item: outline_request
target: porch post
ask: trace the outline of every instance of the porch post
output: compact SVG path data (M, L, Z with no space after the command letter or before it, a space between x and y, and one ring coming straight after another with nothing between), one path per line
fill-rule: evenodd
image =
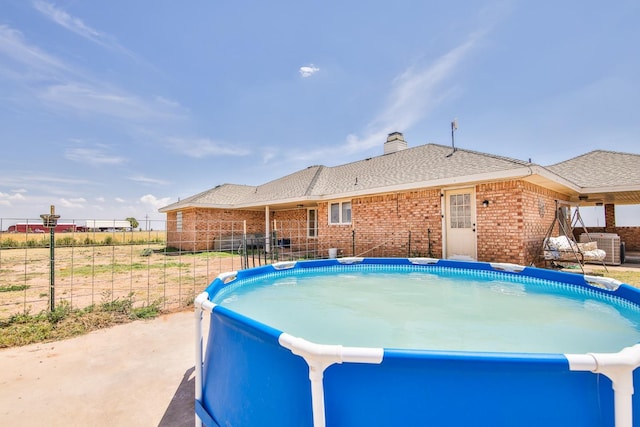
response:
M265 252L269 253L270 251L270 210L268 205L266 206L265 207Z
M615 233L616 224L615 219L615 204L605 204L604 209L605 207L605 232Z

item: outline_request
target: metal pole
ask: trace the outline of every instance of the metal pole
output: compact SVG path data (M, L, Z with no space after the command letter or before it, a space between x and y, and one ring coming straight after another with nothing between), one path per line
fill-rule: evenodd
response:
M59 215L55 215L55 205L50 205L50 214L44 214L40 215L43 222L44 227L49 228L50 232L50 307L49 305L50 311L55 311L55 228L57 224L57 220L61 217Z
M455 153L456 150L454 140L454 133L457 128L458 128L457 119L454 119L451 123L451 132L452 148Z
M50 227L50 310L52 313L55 309L55 236L55 226Z

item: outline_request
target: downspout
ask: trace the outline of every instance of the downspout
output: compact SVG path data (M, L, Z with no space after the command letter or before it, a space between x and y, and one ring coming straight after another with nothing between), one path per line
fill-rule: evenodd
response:
M303 339L295 337L286 333L282 333L279 338L279 344L290 350L294 354L302 357L309 366L309 379L311 383L311 388L313 427L325 427L326 422L325 415L323 376L325 369L334 364L344 362L378 364L382 362L384 350L379 348L344 347L340 345L328 345L316 344Z
M633 427L633 414L632 397L634 393L633 380L633 371L640 366L640 343L631 347L627 347L617 353L603 353L571 354L565 355L569 362L570 371L589 371L599 374L603 374L611 380L614 393L614 403L615 427Z

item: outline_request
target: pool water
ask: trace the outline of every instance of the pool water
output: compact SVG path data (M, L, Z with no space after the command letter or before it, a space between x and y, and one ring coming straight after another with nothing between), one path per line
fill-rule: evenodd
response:
M294 275L284 272L248 281L244 285L219 292L213 302L264 324L317 343L351 346L461 351L548 353L616 352L634 342L640 342L640 307L603 294L550 281L500 274L486 277L481 274L412 269L405 271L359 271L353 269L346 272L298 272Z

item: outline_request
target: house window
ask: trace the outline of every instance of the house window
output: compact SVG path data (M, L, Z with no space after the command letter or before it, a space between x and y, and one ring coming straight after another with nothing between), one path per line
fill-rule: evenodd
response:
M450 228L472 228L471 213L471 195L467 193L468 194L452 194L449 201L450 205Z
M313 208L307 210L307 236L311 238L317 237L317 230L318 226L317 215L317 209Z
M351 201L344 202L336 202L330 204L329 215L329 224L351 224Z
M182 232L182 211L178 211L176 214L176 231L181 232Z

